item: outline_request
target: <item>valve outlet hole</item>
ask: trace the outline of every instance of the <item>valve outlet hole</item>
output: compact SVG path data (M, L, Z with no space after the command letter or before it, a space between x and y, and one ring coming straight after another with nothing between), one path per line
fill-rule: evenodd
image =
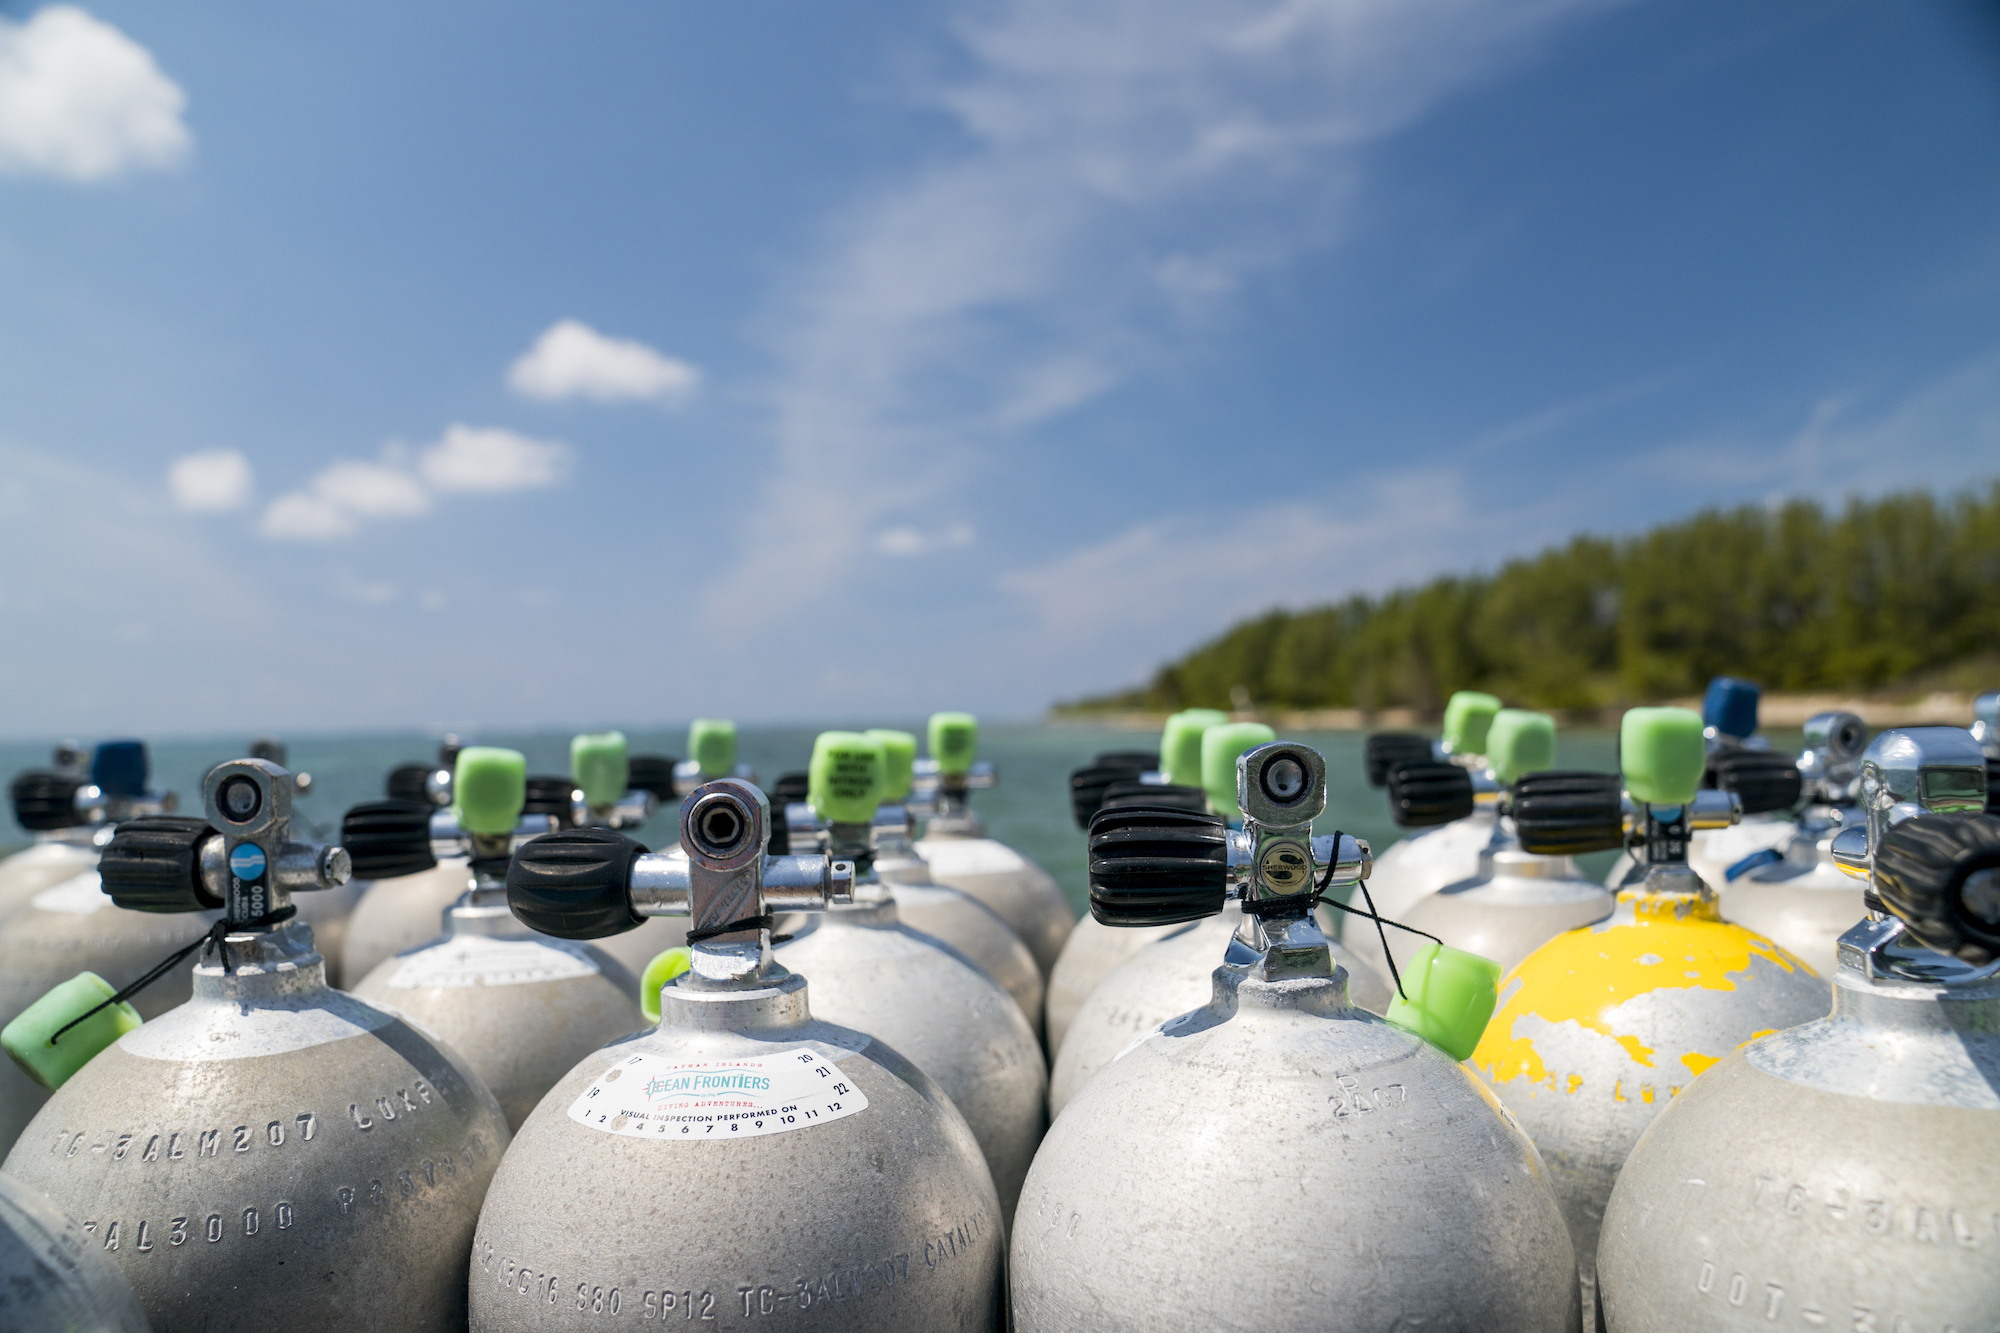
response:
M251 779L243 776L236 776L227 780L220 789L217 796L219 806L225 817L236 823L245 823L255 817L261 807L262 795L257 783Z
M1280 755L1265 766L1262 779L1266 793L1273 799L1281 803L1291 803L1304 794L1308 781L1305 766L1296 758L1290 755Z
M731 851L745 834L746 824L742 814L733 803L718 800L699 813L696 823L696 830L705 847L719 853Z

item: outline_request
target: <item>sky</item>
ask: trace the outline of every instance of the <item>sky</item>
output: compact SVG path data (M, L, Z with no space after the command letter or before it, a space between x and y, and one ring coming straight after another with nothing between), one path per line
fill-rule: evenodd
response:
M2000 22L1965 0L917 0L527 5L26 4L0 1L0 736L496 727L909 717L946 706L1030 718L1054 701L1125 685L1238 618L1495 564L1581 532L1626 533L1712 505L1962 487L2000 476Z

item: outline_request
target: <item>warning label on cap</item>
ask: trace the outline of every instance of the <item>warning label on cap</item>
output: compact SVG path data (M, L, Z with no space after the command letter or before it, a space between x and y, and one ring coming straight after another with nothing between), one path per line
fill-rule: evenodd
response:
M796 1048L739 1059L689 1061L641 1052L606 1070L569 1108L570 1118L593 1129L635 1138L717 1141L788 1132L830 1122L867 1108L866 1097L841 1069L812 1050Z
M479 936L454 937L407 956L388 981L391 988L406 989L517 985L594 976L601 970L581 945L555 940L499 939Z

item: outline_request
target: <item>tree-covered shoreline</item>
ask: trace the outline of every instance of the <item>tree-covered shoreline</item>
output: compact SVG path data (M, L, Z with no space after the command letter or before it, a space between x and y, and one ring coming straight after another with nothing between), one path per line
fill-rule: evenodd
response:
M1810 500L1711 510L1628 537L1580 536L1484 575L1444 576L1414 588L1300 610L1275 609L1238 624L1162 668L1143 687L1058 705L1058 713L1191 707L1414 709L1434 713L1455 689L1482 688L1522 705L1577 712L1694 694L1716 673L1750 676L1772 691L1880 691L1937 686L1987 689L2000 665L2000 481L1942 499L1922 491L1851 501L1835 513Z

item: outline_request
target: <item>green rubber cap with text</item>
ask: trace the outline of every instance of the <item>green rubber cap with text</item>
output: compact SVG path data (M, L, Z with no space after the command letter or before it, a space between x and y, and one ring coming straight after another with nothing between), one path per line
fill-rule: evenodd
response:
M1497 780L1505 785L1526 774L1551 770L1555 765L1556 726L1553 718L1546 714L1514 709L1501 709L1493 718L1487 737L1485 754Z
M571 776L577 787L584 791L586 803L595 808L615 804L629 787L629 764L626 738L620 731L578 734L571 742Z
M808 768L809 802L817 815L826 823L863 824L872 822L884 788L885 755L880 742L863 733L830 731L817 736Z
M1468 1059L1477 1045L1496 1006L1501 969L1498 962L1428 940L1401 974L1402 994L1393 999L1385 1017L1389 1023L1417 1035L1459 1061Z
M1623 716L1620 737L1620 759L1625 787L1635 801L1649 805L1678 806L1694 800L1708 760L1702 715L1684 708L1646 707L1628 710Z
M1450 697L1445 710L1441 737L1456 756L1485 754L1490 725L1502 706L1501 701L1494 695L1475 691L1457 691Z
M1196 708L1179 711L1166 720L1160 744L1160 763L1169 783L1186 786L1202 787L1201 738L1208 729L1228 722L1228 715L1220 710Z
M962 775L969 771L976 757L978 736L978 722L974 715L962 712L941 712L931 715L928 725L928 741L930 757L937 762L940 774Z
M701 777L706 780L729 776L737 765L737 730L734 721L719 719L698 719L690 724L687 747L688 758L699 764Z
M517 750L471 745L458 753L454 777L453 798L461 830L489 836L513 832L525 802L525 756Z
M917 739L912 733L889 729L870 729L864 734L882 744L885 759L884 786L881 800L885 803L903 802L908 797L912 784L913 765L917 749Z
M26 1076L51 1092L124 1034L141 1026L141 1015L126 1001L100 1010L50 1042L63 1027L110 998L117 990L95 973L85 971L51 989L0 1030L0 1045Z
M658 1023L661 1017L660 992L667 983L690 970L692 961L691 949L687 946L675 946L660 953L649 962L642 975L640 1000L642 1010L649 1022Z
M1201 744L1201 786L1206 790L1213 811L1228 817L1239 816L1237 761L1242 754L1276 739L1274 730L1263 723L1226 723L1208 728L1203 734Z

